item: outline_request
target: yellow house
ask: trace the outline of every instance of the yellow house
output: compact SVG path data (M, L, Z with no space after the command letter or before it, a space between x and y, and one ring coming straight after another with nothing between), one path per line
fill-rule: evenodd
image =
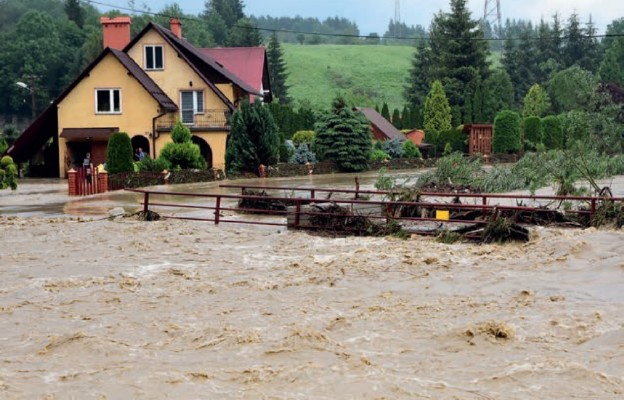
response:
M70 168L80 165L87 152L91 153L92 160L95 165L105 162L106 146L109 136L115 132L127 132L135 149L141 148L147 154L157 157L165 145L171 141L171 129L178 119L191 129L193 141L198 144L209 168L223 169L230 117L243 98L258 96L270 101L270 85L267 78L255 87L233 73L204 51L195 48L183 38L180 21L173 19L169 30L155 23L148 24L134 39L130 40L130 17L109 18L103 17L104 50L80 75L26 130L7 152L19 161L25 161L47 144L55 150L50 164L58 165L56 176L64 177Z

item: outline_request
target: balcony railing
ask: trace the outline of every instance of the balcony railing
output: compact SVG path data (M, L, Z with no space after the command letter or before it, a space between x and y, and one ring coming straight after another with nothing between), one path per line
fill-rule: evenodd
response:
M192 130L221 130L225 129L229 130L230 124L231 110L206 110L202 113L193 115L193 123L184 123ZM159 131L170 131L178 120L181 120L180 114L176 113L165 115L156 120L156 129Z

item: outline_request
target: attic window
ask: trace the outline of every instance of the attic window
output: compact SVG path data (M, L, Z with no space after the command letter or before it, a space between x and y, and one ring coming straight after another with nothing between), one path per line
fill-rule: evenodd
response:
M164 70L164 60L163 45L145 45L144 48L144 64L145 70Z
M120 89L95 89L95 108L97 114L121 114L121 93Z

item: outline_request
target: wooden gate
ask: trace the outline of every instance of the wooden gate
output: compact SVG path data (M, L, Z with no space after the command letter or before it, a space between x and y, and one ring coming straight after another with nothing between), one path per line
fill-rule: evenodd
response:
M106 192L108 184L107 173L105 172L98 172L98 168L92 168L83 166L75 170L73 169L68 172L68 192L70 196L86 196Z

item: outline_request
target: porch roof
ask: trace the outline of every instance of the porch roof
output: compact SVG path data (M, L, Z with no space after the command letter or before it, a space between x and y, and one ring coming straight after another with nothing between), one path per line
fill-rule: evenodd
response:
M119 131L119 128L115 127L107 127L103 128L64 128L59 137L69 140L76 139L107 140L114 133Z

